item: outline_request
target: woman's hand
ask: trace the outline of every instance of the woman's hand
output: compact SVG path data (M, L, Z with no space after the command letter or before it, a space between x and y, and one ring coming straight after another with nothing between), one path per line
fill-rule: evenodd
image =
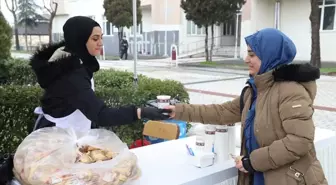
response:
M166 107L164 107L164 109L169 111L170 113L169 114L170 118L174 118L176 115L175 110L175 106L171 105L170 105Z
M142 119L157 120L165 120L170 118L170 115L168 115L172 112L168 109L160 109L152 107L142 107L144 108L139 108L137 109L137 113L138 119Z
M243 166L242 160L243 156L237 156L239 157L235 157L235 159L234 159L236 164L235 167L240 171L244 173L248 173L248 172Z

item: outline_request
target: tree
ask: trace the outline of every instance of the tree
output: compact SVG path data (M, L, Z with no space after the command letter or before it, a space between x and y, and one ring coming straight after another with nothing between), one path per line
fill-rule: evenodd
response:
M209 57L208 42L208 27L211 26L212 40L211 53L214 46L214 25L223 23L226 21L231 20L233 15L241 8L245 1L243 0L206 0L208 1L200 0L181 0L181 7L184 11L186 15L186 19L195 23L199 27L205 27L205 49L206 61L210 61ZM212 59L212 54L211 57Z
M214 46L214 27L215 25L219 26L219 25L231 22L235 17L238 12L239 12L246 1L244 0L209 0L214 2L211 3L212 7L211 8L213 13L212 14L211 21L215 24L211 24L211 42L210 61L212 61L213 50Z
M38 15L36 12L37 9L39 9L39 5L38 7L34 1L35 0L18 0L18 10L19 8L18 19L19 19L18 24L24 26L25 30L25 40L26 50L29 50L27 38L28 37L27 33L28 31L28 27L32 28L37 26L37 19Z
M44 7L49 13L50 14L49 23L48 31L49 35L49 44L51 44L53 39L52 34L53 21L56 15L58 8L58 3L53 1L53 0L48 1L51 3L48 6L46 2L44 1L46 0L43 0L44 6Z
M202 0L181 0L181 4L180 6L184 11L186 15L186 19L190 21L193 21L199 28L204 27L205 27L205 49L206 61L209 61L208 42L208 28L211 24L209 20L210 13L211 15L211 10L209 9L211 6L211 2Z
M311 64L316 67L320 68L321 66L320 46L320 21L319 4L319 0L310 0L311 6L311 11L309 19L310 19L311 25L311 43L312 41L311 48L311 55L310 64Z
M18 8L17 4L17 0L5 0L5 3L9 11L12 13L14 21L14 28L15 40L16 50L20 50L20 46L18 34L18 30L17 25L18 27L18 21L16 13L17 13ZM8 1L11 1L10 7Z
M3 15L1 11L0 13L0 41L1 39L0 46L0 60L7 59L11 56L11 51L10 53L11 48L12 30L10 26Z
M13 36L12 30L10 26L3 15L1 11L0 12L0 56L0 84L4 83L5 82L8 75L8 69L5 63L7 59L9 59L11 56L11 51L12 34Z
M118 28L119 46L123 37L123 28L125 27L129 28L134 25L133 24L133 10L132 1L134 0L104 0L104 2L103 6L105 10L104 14L106 17L106 19ZM142 18L142 12L140 6L140 0L137 0L137 24L138 26L141 22Z

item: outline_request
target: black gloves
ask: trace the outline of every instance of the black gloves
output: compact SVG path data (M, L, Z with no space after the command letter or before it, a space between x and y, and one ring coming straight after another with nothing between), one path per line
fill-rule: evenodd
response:
M171 110L167 109L160 109L152 107L145 107L141 108L141 119L158 120L165 120L170 118L169 113L171 113ZM164 113L166 114L163 114Z
M255 171L252 166L250 161L249 157L245 156L242 158L242 162L244 169L250 173L254 173Z

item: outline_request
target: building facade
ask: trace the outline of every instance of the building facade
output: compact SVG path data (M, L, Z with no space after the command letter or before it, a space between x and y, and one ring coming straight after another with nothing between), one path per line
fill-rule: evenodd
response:
M289 36L294 42L297 48L297 54L295 60L306 61L310 61L311 45L311 27L309 18L311 9L310 6L310 1L304 0L247 0L247 1L242 10L242 27L241 34L242 38L263 28L272 27L277 28ZM336 0L320 0L320 16L321 20L320 31L321 61L336 62L336 58L334 56L334 48L336 40L335 12ZM244 39L241 39L241 47L240 56L246 56L247 53Z
M180 55L189 55L204 52L205 28L199 28L191 21L187 21L184 13L180 6L180 0L141 0L142 22L138 27L136 35L133 32L133 28L124 28L124 32L129 42L129 52L133 54L133 43L135 37L137 40L137 50L138 54L165 56L170 54L171 47L174 43L177 47ZM54 41L62 40L62 26L68 18L79 15L86 16L93 18L102 26L104 34L104 45L106 55L118 55L119 50L118 37L118 29L108 22L104 16L103 0L86 0L85 2L78 0L56 0L59 5L58 11L53 23L53 29ZM241 38L236 36L236 32L240 33L240 26L236 27L236 18L232 22L219 26L215 26L215 47L226 47L230 48L234 47L236 40ZM209 41L210 39L210 28L209 30ZM241 44L239 40L238 45Z

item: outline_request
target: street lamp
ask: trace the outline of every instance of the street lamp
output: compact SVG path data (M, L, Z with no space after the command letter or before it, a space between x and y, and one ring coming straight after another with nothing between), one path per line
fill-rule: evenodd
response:
M168 5L167 0L165 0L165 43L164 48L165 46L164 56L168 57L166 56L168 56L167 53L167 47L168 49L167 44L167 24L168 10Z
M280 30L280 0L276 0L275 5L275 9L274 14L275 12L274 20L275 18L274 23L274 27L279 30Z
M133 34L133 50L134 68L134 85L136 86L138 85L137 68L137 53L138 55L137 48L137 3L136 5L137 0L133 0Z
M235 27L236 25L235 34L235 47L234 58L237 59L238 57L238 42L239 26L239 17L241 14L240 10L239 12L236 13L236 23Z

